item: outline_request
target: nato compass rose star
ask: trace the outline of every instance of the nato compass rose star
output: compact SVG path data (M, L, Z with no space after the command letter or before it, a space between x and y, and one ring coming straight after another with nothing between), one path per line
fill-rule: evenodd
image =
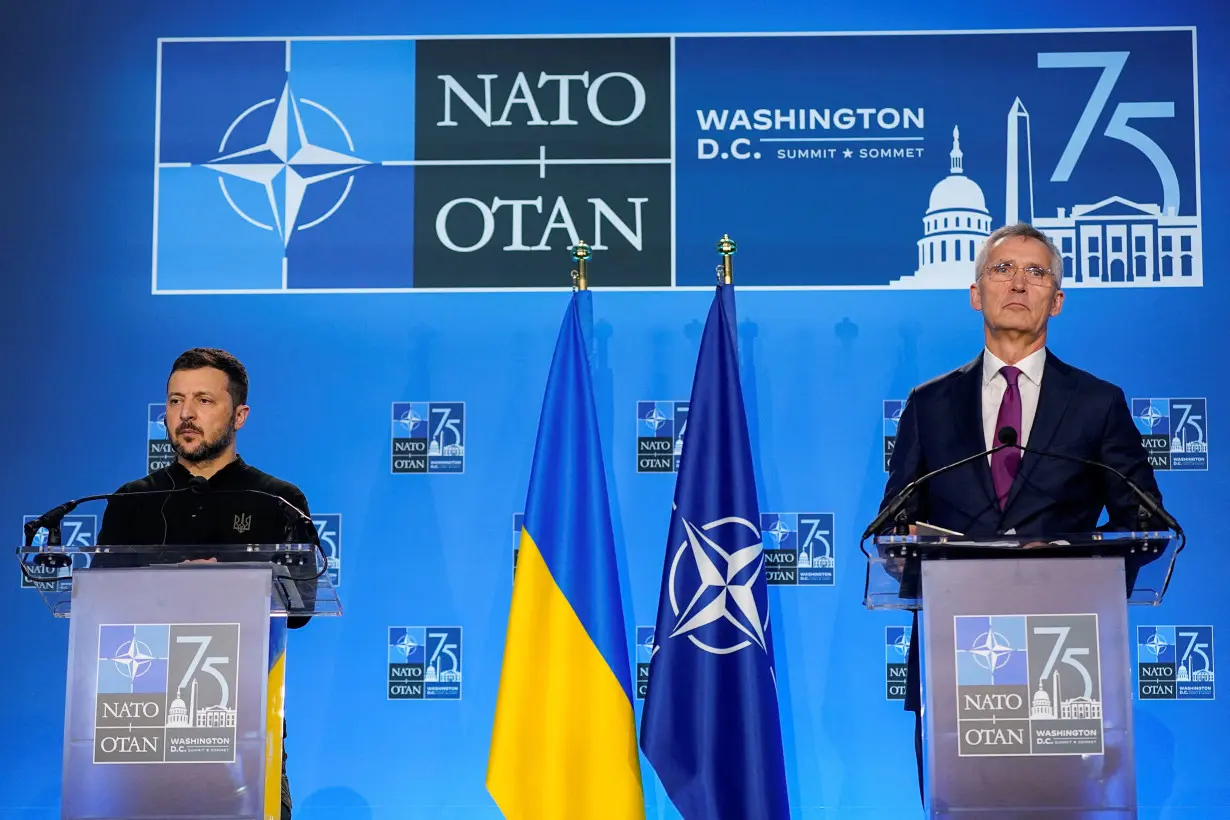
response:
M408 659L418 646L416 642L410 634L406 632L395 645L407 659Z
M411 408L406 411L398 421L398 423L404 425L407 430L407 437L412 437L416 429L424 420Z
M1144 412L1138 418L1143 421L1147 422L1150 431L1154 429L1159 421L1164 417L1156 407L1150 402Z
M792 532L779 517L774 523L772 527L767 531L773 535L778 548L781 548L781 544L784 537Z
M115 664L121 675L130 680L134 680L146 672L155 658L148 646L139 640L133 639L121 644L112 660Z
M1154 632L1146 642L1145 645L1153 654L1155 658L1159 658L1161 654L1169 645L1163 636Z
M656 405L643 419L655 434L658 432L668 419L665 415L660 412Z
M976 638L970 651L979 665L991 672L993 677L996 670L1004 666L1011 657L1013 650L1006 637L993 630L989 630Z
M714 654L731 654L754 644L766 651L765 629L767 625L767 611L762 621L753 588L763 566L762 541L733 551L726 551L705 532L724 525L741 525L760 536L757 528L743 518L729 517L714 521L699 528L686 519L681 519L689 539L679 548L672 566L669 586L671 606L677 620L669 638L685 636L697 647ZM748 637L731 646L715 647L701 641L694 633L702 628L725 620ZM680 608L676 592L677 574L682 558L689 554L699 577L699 584L686 606Z
M237 117L224 134L219 148L220 156L203 166L216 172L263 186L271 211L272 225L254 218L243 210L230 195L224 178L218 178L223 194L234 211L246 221L265 230L276 230L286 248L294 229L305 230L325 221L337 210L349 195L354 179L350 177L342 194L324 214L305 224L299 224L300 211L308 186L353 172L370 162L353 155L355 148L349 133L337 116L320 104L304 98L295 98L287 81L278 100L270 98L253 105ZM305 129L300 105L312 107L327 115L341 132L351 153L337 152L312 143ZM252 113L269 105L276 105L272 124L263 143L238 150L228 151L228 143L237 126Z

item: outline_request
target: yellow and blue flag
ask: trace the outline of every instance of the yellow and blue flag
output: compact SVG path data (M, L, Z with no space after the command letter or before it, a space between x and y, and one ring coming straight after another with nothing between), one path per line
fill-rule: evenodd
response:
M487 772L487 788L507 820L641 820L644 810L625 625L603 460L593 395L585 323L590 311L590 292L574 291L559 333L544 396L524 517Z

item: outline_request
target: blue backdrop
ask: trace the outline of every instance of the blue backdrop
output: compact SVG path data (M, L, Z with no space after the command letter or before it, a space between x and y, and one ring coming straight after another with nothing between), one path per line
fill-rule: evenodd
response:
M0 333L9 399L0 411L11 454L0 482L0 514L17 544L21 519L71 497L110 490L161 462L159 408L168 365L188 346L225 346L250 368L252 413L239 448L247 461L301 486L334 553L346 615L292 634L288 654L289 772L300 818L477 820L499 816L483 784L513 567L513 527L524 500L543 384L565 299L570 243L595 243L596 386L632 644L651 645L676 460L637 456L680 435L721 234L735 238L742 370L767 541L813 565L780 574L771 590L791 801L795 818L903 818L918 814L910 717L890 684L905 616L865 611L857 536L877 507L898 404L913 385L974 358L982 344L979 317L968 309L969 249L1010 214L1032 219L1057 238L1074 278L1050 343L1065 360L1122 385L1153 448L1166 503L1191 537L1164 606L1135 612L1137 664L1158 660L1157 647L1192 672L1213 672L1228 620L1214 538L1226 473L1208 436L1227 397L1215 352L1230 293L1201 262L1225 257L1227 88L1230 12L1219 2L1045 2L1011 8L971 2L782 3L412 4L383 1L149 6L139 12L54 0L12 12L0 38L5 77L6 237L1 253L8 308ZM55 620L13 569L0 594L7 661L0 688L0 820L58 817L67 623ZM1146 817L1207 818L1230 812L1224 752L1230 717L1213 680L1135 702L1140 800ZM392 697L386 671L408 629L449 643L462 682L423 700ZM646 766L648 816L675 817ZM88 542L102 508L81 508L70 533ZM811 32L808 37L703 37L694 32ZM398 458L397 441L417 440L427 459ZM631 39L525 38L580 34L655 34Z

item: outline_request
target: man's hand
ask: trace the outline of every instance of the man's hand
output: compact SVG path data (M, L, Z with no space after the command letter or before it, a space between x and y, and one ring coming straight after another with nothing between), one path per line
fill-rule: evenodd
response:
M180 563L186 564L203 563L216 563L217 560L215 557L208 558L188 559Z

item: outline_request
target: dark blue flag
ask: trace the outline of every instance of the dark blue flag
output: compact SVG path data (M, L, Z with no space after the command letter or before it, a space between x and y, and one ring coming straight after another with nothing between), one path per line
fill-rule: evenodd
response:
M789 813L757 494L738 366L733 285L719 285L701 341L689 408L663 572L652 659L642 721L641 747L685 820L788 820Z

